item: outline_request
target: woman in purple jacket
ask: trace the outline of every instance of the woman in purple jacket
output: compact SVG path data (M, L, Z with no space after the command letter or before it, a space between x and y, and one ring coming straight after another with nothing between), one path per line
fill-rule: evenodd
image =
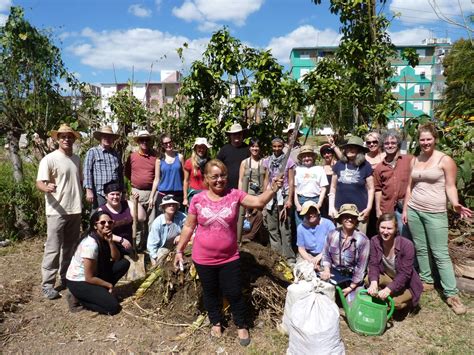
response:
M383 300L390 296L394 299L396 309L403 309L409 306L417 307L423 288L420 278L414 267L415 250L413 244L410 240L398 235L396 218L394 213L384 213L379 218L377 224L378 234L370 240L370 248L369 269L368 276L370 284L368 289L368 293Z

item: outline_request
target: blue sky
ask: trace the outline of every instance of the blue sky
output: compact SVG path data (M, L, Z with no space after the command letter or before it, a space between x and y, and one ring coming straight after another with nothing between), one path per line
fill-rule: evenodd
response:
M179 70L185 73L190 63L199 58L213 31L227 25L233 35L245 43L254 47L271 50L281 64L288 66L290 49L294 47L322 45L338 45L339 18L329 13L329 0L323 0L321 5L316 6L309 0L107 0L0 0L0 23L4 22L12 5L22 6L25 10L26 17L35 27L51 30L57 45L61 48L65 65L83 81L94 83L111 83L115 82L113 66L118 83L132 78L132 66L135 81L147 82L152 64L151 81L160 81L160 70ZM466 30L439 20L430 4L442 14L457 22L462 22L462 10L465 16L473 14L472 0L389 0L383 10L391 17L395 11L401 15L393 21L389 31L395 44L420 44L423 39L431 37L449 37L453 40L467 36ZM175 50L185 42L189 44L189 49L184 51L185 63L179 60Z

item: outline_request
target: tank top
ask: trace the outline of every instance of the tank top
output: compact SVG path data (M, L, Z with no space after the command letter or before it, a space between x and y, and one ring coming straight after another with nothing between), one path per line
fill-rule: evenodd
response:
M263 160L261 158L258 162L258 166L250 168L251 161L251 157L245 160L245 162L244 177L248 177L249 178L248 185L249 183L248 193L255 196L255 192L250 188L250 184L252 183L259 186L260 188L260 192L262 192L265 172L264 166L263 168L262 163Z
M160 159L160 182L158 188L159 191L183 191L183 187L182 170L181 163L178 154L176 154L174 161L170 164L165 161L165 159Z
M101 209L109 213L114 222L113 229L113 233L118 236L128 240L132 244L132 230L133 218L127 201L121 201L121 208L120 213L116 213L116 212L110 209L105 205L101 206Z
M416 210L424 212L438 213L447 211L447 201L444 170L439 167L440 160L446 155L443 155L433 167L426 169L416 169L416 161L411 174L413 185L411 198L407 205Z

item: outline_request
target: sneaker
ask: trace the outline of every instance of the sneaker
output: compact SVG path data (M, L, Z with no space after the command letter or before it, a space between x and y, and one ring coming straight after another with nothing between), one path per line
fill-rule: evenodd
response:
M467 311L466 307L463 305L459 297L457 296L451 296L446 299L446 302L456 315L461 315L466 313Z
M83 310L83 308L79 301L72 293L68 292L67 291L66 297L66 301L67 301L70 312L75 313Z
M54 289L52 288L43 288L42 291L43 297L49 299L49 300L53 300L61 297L60 293Z

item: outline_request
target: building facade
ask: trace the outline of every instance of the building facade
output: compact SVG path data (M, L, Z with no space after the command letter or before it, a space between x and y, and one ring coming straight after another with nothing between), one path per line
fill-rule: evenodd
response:
M397 56L390 61L395 73L391 79L394 84L392 92L402 108L389 117L389 127L401 127L408 119L424 114L432 116L437 105L442 99L445 83L442 61L451 48L451 41L447 38L432 38L423 41L422 45L414 45L396 46ZM333 55L338 47L315 47L293 48L290 54L291 72L293 78L300 80L310 71L315 68L321 59ZM419 56L419 64L414 68L401 58L401 53L406 48L414 48Z

